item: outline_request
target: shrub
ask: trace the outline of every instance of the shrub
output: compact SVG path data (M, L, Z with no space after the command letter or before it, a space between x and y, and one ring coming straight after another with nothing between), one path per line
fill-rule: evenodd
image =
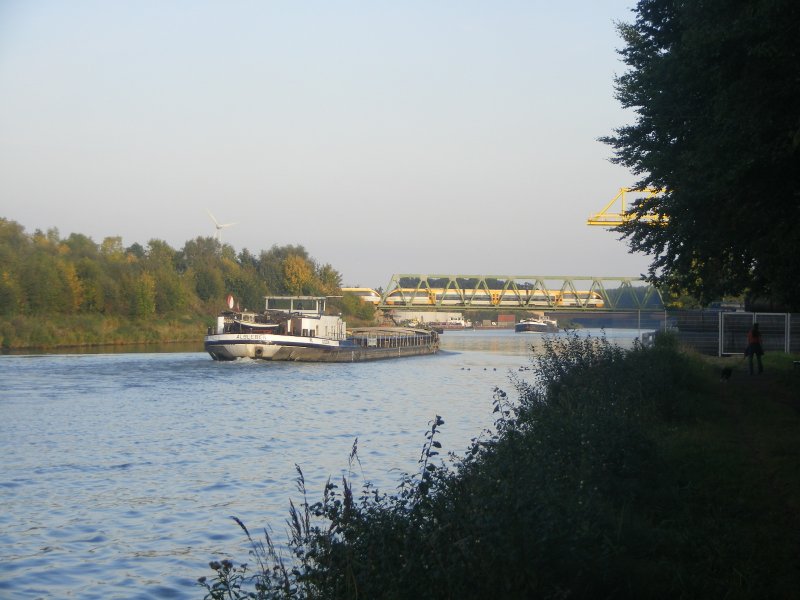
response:
M445 422L439 415L430 421L417 472L404 475L395 494L382 493L367 483L356 493L345 477L338 486L329 481L319 502L309 504L301 471L297 481L304 501L290 510L289 558L279 556L270 537L256 543L244 526L258 570L213 562L214 578L201 580L211 598L220 598L222 588L229 598L546 598L619 596L687 593L678 570L663 565L691 558L693 550L673 528L662 525L675 510L676 480L663 456L658 436L671 422L689 415L683 387L695 386L698 373L666 343L647 350L639 345L627 353L602 338L572 336L548 339L542 352L533 357L534 381L511 380L518 397L512 400L505 391L496 388L493 399L496 417L494 427L475 438L465 455L442 460L437 434ZM355 444L350 462L358 459Z

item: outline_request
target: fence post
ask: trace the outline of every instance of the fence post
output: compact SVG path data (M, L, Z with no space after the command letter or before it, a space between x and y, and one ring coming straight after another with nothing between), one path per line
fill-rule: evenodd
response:
M724 317L724 313L721 309L718 313L718 356L721 357L723 353L723 339Z
M785 313L785 353L788 354L790 353L790 339L791 329L790 325L791 321L791 313Z

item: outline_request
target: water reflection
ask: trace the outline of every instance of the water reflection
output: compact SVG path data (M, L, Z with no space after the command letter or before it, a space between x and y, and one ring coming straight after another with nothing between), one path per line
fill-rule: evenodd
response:
M247 547L230 514L241 518L255 531L268 524L281 533L290 497L296 500L296 464L302 467L314 499L328 478L350 473L347 458L356 437L361 460L353 469L354 479L369 479L382 489L393 490L401 473L415 470L429 422L437 413L446 419L439 438L446 450L460 453L492 420L492 389L509 386L509 374L530 363L529 348L542 342L541 336L494 330L444 333L440 355L363 363L321 364L252 361L216 362L194 346L190 352L169 352L179 346L147 347L145 352L91 352L0 357L0 454L0 487L4 508L0 516L0 560L4 566L0 595L11 598L199 598L194 582L210 559L234 555L246 561ZM637 332L608 332L609 339L630 345ZM602 333L583 330L579 335Z
M480 330L446 331L441 337L441 346L443 350L458 351L500 353L511 355L530 355L532 348L541 349L546 338L559 337L564 337L568 335L600 337L605 337L610 341L624 348L630 348L640 334L639 330L631 329L590 329L586 328L550 334L532 333L517 333L512 330Z

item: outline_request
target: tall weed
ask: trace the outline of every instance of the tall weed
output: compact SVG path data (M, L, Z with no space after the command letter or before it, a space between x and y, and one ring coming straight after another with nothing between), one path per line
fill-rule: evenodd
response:
M699 372L665 340L650 349L637 346L626 352L603 339L572 336L548 339L542 351L532 357L534 380L511 379L516 398L497 388L493 397L496 419L495 426L474 439L465 455L442 457L437 435L445 421L438 415L430 421L417 472L404 475L393 493L383 493L367 483L356 493L345 476L338 486L329 481L319 502L309 504L301 471L297 479L303 502L290 508L288 558L278 556L270 537L255 543L243 525L259 568L253 572L229 562L211 562L214 578L202 580L209 598L509 598L587 598L638 595L678 595L691 593L677 568L664 568L692 556L688 536L665 524L676 510L678 483L663 455L658 437L675 422L692 417L692 390L700 390ZM356 444L349 461L358 461Z

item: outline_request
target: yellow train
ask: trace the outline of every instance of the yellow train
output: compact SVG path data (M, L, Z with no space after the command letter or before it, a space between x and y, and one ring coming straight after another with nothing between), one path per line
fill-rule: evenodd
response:
M488 290L480 288L473 289L413 288L396 288L388 294L385 301L386 305L411 306L447 306L462 307L466 305L474 307L528 307L541 308L564 307L600 308L604 306L603 296L598 291L585 291L526 289ZM356 295L364 301L377 305L381 303L381 295L372 288L342 288L342 291Z

